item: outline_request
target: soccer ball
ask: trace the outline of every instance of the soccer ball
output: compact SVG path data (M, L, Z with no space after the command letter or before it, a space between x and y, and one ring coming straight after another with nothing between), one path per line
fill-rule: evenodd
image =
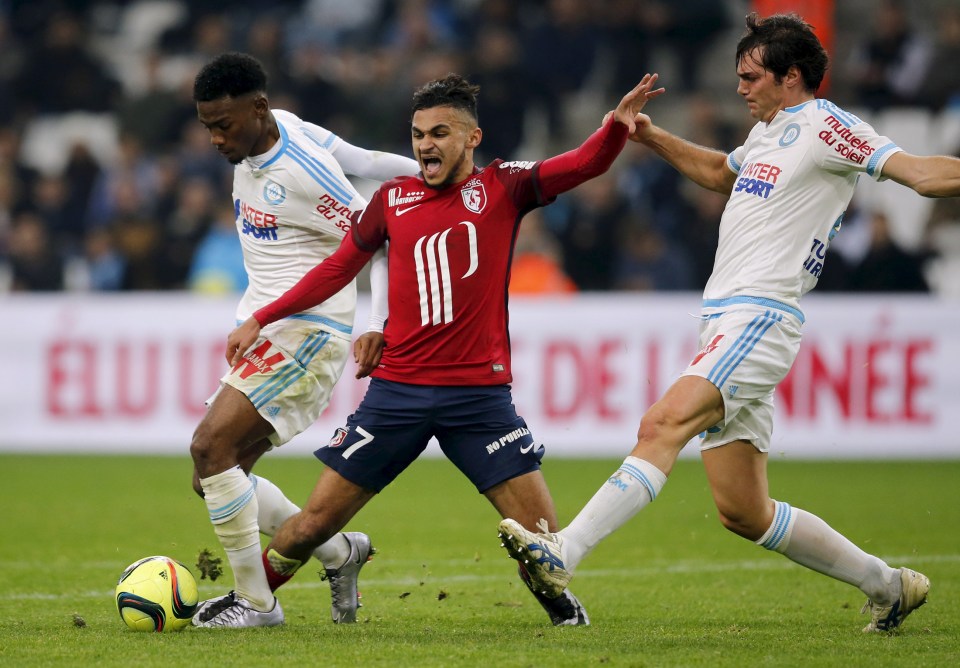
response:
M198 586L194 577L187 567L175 560L164 556L151 556L139 560L127 567L120 576L115 592L116 605L121 618L132 630L164 632L180 630L189 625L199 602Z

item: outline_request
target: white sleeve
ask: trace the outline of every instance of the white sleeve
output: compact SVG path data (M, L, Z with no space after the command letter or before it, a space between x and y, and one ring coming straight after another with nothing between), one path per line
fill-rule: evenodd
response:
M414 175L420 170L417 162L409 158L390 153L367 150L352 145L341 139L332 149L332 153L345 172L358 177L381 182L390 180L398 176Z
M386 249L388 244L384 244L376 251L371 259L370 264L371 308L367 331L382 332L389 312L388 305L388 265Z
M838 173L864 173L876 180L884 180L882 169L888 158L903 150L888 137L879 135L872 126L851 114L830 103L825 103L818 109L813 129L817 134L814 143L813 155L818 165L829 172Z

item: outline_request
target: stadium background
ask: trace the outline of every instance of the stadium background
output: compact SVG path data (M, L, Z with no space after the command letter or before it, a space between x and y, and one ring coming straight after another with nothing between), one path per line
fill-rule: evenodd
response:
M220 371L220 342L233 323L233 308L244 281L230 202L230 167L210 147L190 99L192 76L207 58L229 48L253 52L269 67L272 103L320 123L357 145L408 154L408 101L415 85L454 69L481 83L482 163L494 157L537 159L576 145L641 73L658 70L669 93L649 108L656 121L705 145L733 149L751 124L736 90L732 51L748 9L798 10L815 21L834 58L825 96L868 120L910 151L956 154L960 141L960 9L950 0L745 2L609 0L291 1L270 3L158 1L0 2L0 307L7 379L0 390L0 451L182 452ZM618 456L627 449L641 412L692 354L697 293L710 270L723 198L692 187L642 149L631 145L608 176L586 185L524 221L511 290L517 404L538 437L555 453L572 456ZM949 420L959 408L960 202L925 200L898 186L862 182L816 293L805 300L809 323L798 369L780 394L774 450L788 457L960 457L960 445ZM364 387L344 379L326 416L283 452L303 455L330 434L357 402Z

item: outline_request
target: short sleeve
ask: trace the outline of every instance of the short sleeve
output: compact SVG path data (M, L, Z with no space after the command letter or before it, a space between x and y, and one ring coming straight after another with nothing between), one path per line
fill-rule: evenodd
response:
M726 161L727 166L734 174L739 174L741 168L746 154L746 150L745 145L742 145L728 154Z
M825 170L836 173L864 173L876 180L882 180L882 168L888 158L903 150L889 138L878 134L870 124L826 101L820 101L814 121L815 137L814 141L816 162Z

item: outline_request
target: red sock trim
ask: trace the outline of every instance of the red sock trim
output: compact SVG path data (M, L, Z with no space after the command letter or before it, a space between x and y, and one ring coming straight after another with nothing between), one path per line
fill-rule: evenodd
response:
M291 579L295 573L287 574L286 575L277 573L272 567L267 556L267 549L265 549L262 554L262 561L269 586L271 591L275 591L281 586Z

